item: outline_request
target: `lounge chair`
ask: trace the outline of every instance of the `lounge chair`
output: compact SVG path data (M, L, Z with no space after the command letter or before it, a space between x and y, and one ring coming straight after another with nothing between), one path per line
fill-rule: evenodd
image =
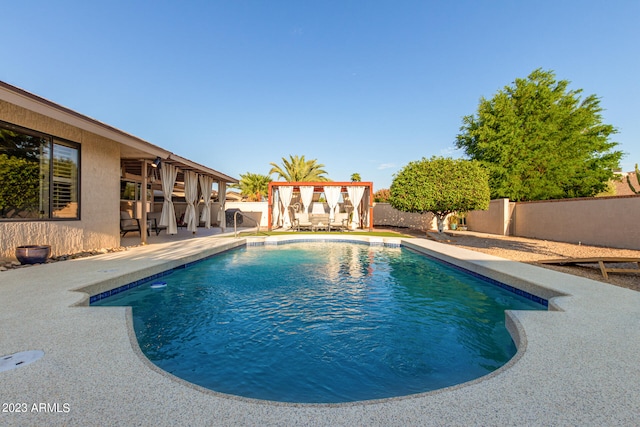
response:
M289 206L289 213L291 224L291 229L296 231L300 231L304 229L311 229L312 225L309 219L308 214L304 213L298 213L296 208L293 206Z
M130 214L126 211L120 211L120 225L121 237L123 237L129 232L141 232L140 220L136 218L132 218ZM147 233L149 236L149 231L147 228Z
M349 223L349 214L345 212L340 212L335 214L335 218L330 222L329 227L329 231L333 230L331 229L342 231L347 231Z
M313 225L309 218L309 214L308 213L304 213L300 212L302 213L296 213L296 219L298 223L298 230L311 230Z

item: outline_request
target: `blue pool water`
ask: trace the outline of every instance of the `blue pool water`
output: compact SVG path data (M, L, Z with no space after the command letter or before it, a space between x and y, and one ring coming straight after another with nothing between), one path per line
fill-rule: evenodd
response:
M321 242L238 248L93 304L104 306L132 305L135 331L142 351L157 366L188 381L219 392L253 398L288 402L331 403L394 397L433 390L478 378L504 365L517 351L505 325L505 309L541 309L545 307L488 282L404 248L373 247L359 244ZM151 284L166 281L166 286L151 288Z

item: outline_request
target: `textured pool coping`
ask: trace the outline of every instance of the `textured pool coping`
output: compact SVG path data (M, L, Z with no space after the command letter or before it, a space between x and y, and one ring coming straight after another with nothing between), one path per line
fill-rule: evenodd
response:
M0 357L26 350L42 350L46 355L32 364L0 373L0 426L49 425L167 425L398 425L483 425L594 425L636 425L640 416L640 361L640 293L629 290L424 239L402 239L402 244L489 277L510 283L549 300L550 311L515 311L509 313L511 330L520 342L518 354L509 365L479 380L434 392L389 400L332 405L298 405L251 400L218 394L186 383L158 370L142 356L132 336L127 307L87 307L90 294L125 284L255 239L207 238L134 248L127 251L9 271L0 274ZM1 412L12 404L25 404L26 412ZM90 293L73 291L82 288ZM330 240L325 234L319 240Z

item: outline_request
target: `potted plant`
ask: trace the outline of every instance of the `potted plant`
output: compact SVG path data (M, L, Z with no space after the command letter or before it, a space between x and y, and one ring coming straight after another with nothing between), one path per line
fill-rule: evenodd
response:
M450 214L448 218L448 225L450 230L456 230L458 225L458 221L459 221L457 214Z
M45 263L51 254L51 245L24 245L16 247L15 253L16 257L21 264L36 264Z

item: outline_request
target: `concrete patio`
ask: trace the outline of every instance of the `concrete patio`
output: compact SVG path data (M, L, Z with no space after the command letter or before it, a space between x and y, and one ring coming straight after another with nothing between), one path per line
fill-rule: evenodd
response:
M550 311L509 312L508 323L520 350L509 364L490 375L465 384L425 394L378 401L331 405L302 405L265 402L224 395L191 385L157 369L139 352L127 307L87 307L89 294L73 291L88 287L93 294L244 243L247 239L220 237L220 232L205 236L199 232L178 241L161 242L162 237L126 251L0 272L0 357L28 350L43 350L44 356L36 362L0 373L0 426L72 425L143 425L164 426L187 425L342 425L427 426L460 425L497 426L518 425L635 426L640 418L640 293L423 239L402 239L403 244L550 299ZM330 239L325 234L317 239Z

